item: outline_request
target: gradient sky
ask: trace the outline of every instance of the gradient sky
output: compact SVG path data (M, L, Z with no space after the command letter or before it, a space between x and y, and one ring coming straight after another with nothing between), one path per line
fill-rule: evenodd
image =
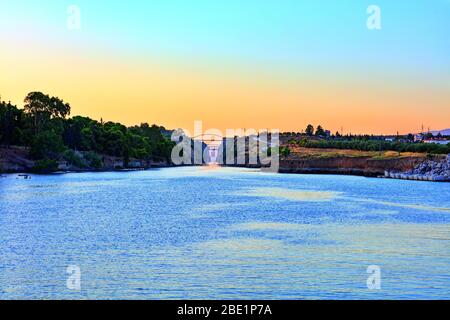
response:
M202 120L205 128L275 128L285 131L301 131L309 123L320 124L334 131L344 127L345 133L403 133L419 131L422 124L433 129L450 128L450 0L341 0L291 0L172 0L113 1L99 0L22 0L8 1L0 0L0 93L3 100L10 100L20 106L28 91L42 91L62 98L72 105L72 114L120 122L130 125L145 122L161 124L169 128L192 128L195 120ZM71 31L66 28L67 7L75 3L81 10L81 31ZM382 12L382 30L367 30L367 6L377 4Z

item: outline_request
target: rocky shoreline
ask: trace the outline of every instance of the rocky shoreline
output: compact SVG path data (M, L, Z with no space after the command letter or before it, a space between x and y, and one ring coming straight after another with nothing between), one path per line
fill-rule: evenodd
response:
M50 170L38 170L36 169L40 161L35 161L29 158L27 148L14 146L6 148L1 146L0 151L0 172L4 174L8 173L12 174L23 173L59 173L82 172L98 172L121 171L129 171L144 170L154 168L159 168L170 167L173 165L164 160L159 161L136 159L130 159L126 165L123 158L104 155L100 155L97 162L94 166L92 161L88 161L87 154L80 152L76 153L80 163L77 165L65 160L56 161L55 167Z
M370 177L376 177L383 176L386 170L398 172L405 172L413 168L424 160L420 157L406 157L400 158L378 159L368 156L351 157L349 156L331 156L327 158L322 158L313 156L299 157L294 155L280 160L280 164L279 173L307 174L335 174L352 175Z
M427 160L422 162L416 166L411 170L405 172L385 171L384 177L394 179L414 180L421 181L446 182L450 182L450 155L447 155L447 157L440 161L431 160Z
M450 155L444 156L421 157L415 156L381 159L376 159L369 157L331 156L327 158L307 157L285 157L280 159L279 173L296 174L326 174L349 175L423 181L444 182L450 182ZM148 161L137 159L129 159L126 165L123 158L102 155L98 166L87 165L85 161L82 167L71 164L67 161L59 161L56 169L50 172L36 172L41 173L96 172L143 170L157 168L173 167L174 166L166 161ZM28 149L19 147L0 148L0 173L35 173L36 162L28 158ZM231 167L262 168L262 165L254 165L245 164L241 165L231 165ZM78 152L78 156L85 160L86 155Z
M375 159L368 157L344 157L340 156L323 159L313 158L299 158L289 157L280 159L280 166L278 172L285 174L324 174L347 175L381 178L442 182L450 182L450 155L446 156L441 156L437 155L430 158L423 156L419 157L417 156L403 157L388 159ZM255 165L243 164L241 165L225 165L232 167L259 168L263 169L261 165Z

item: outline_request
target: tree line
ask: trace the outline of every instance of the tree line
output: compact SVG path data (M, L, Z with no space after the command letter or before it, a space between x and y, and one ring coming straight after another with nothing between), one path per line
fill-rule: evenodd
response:
M421 143L408 143L397 141L367 140L354 139L352 140L314 140L303 139L297 142L299 146L309 148L317 148L346 149L364 151L386 151L409 152L419 153L442 154L450 154L450 144L445 145Z
M128 127L120 123L97 121L87 117L77 116L69 118L71 110L70 104L57 97L53 97L41 92L31 92L25 97L23 109L0 100L0 144L6 146L12 145L29 147L29 154L32 159L43 161L67 160L76 166L77 158L77 151L83 152L90 161L90 165L101 167L101 155L123 157L126 166L131 158L147 160L162 160L169 161L171 152L174 144L164 132L167 132L165 128L145 123L138 126Z
M380 136L367 135L355 135L349 134L345 136L338 132L333 135L327 130L320 125L315 129L313 125L309 124L303 133L284 133L287 135L303 135L304 139L292 139L288 144L296 144L302 147L311 148L343 149L363 151L388 151L407 152L437 154L450 154L450 144L445 145L430 143L414 143L414 136L411 134L404 136L397 135L394 141L386 141L384 137ZM286 147L280 149L280 154L284 155L288 155L290 151ZM432 133L427 133L424 138L433 138ZM436 138L442 138L442 134L438 134ZM311 138L313 137L319 138L319 140Z

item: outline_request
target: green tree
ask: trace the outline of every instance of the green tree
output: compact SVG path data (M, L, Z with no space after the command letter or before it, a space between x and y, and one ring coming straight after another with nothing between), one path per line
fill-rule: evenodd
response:
M49 101L50 105L49 106L49 110L52 116L52 117L65 119L69 114L70 116L71 109L70 105L57 97L51 97Z
M9 103L0 102L0 143L8 146L12 144L20 144L22 139L23 132L20 128L22 124L23 118L23 112L13 105Z
M33 139L31 147L30 152L31 157L35 159L57 159L61 153L66 149L63 143L62 137L51 130L47 130L40 133L36 135Z
M314 129L313 125L309 124L306 129L305 131L306 135L311 136L315 135L314 134Z
M325 130L322 128L323 127L319 125L316 130L315 135L318 136L322 137L326 136Z
M45 122L49 120L51 115L48 110L48 107L50 100L48 96L40 92L30 92L26 97L24 101L25 102L24 109L25 113L29 114L33 118L34 122L34 130L37 134L42 128Z
M280 155L284 157L288 157L289 156L291 152L289 148L290 147L281 147L280 150Z
M53 164L60 159L64 159L77 166L101 166L103 161L103 155L123 157L126 163L131 158L150 160L154 159L170 161L171 151L175 143L170 140L172 131L155 125L143 124L129 128L119 123L109 122L99 122L86 117L77 116L72 118L68 118L71 110L70 105L57 97L52 97L41 92L31 92L24 98L24 108L20 109L4 102L0 101L0 143L4 145L15 144L30 147L30 154L33 158L41 161L38 169L46 167L53 168Z
M41 92L31 92L25 97L24 102L24 111L32 117L34 121L34 127L35 133L38 133L44 129L50 129L46 127L48 124L50 119L54 119L58 118L63 119L70 114L70 105L66 103L62 100L56 97L51 97Z

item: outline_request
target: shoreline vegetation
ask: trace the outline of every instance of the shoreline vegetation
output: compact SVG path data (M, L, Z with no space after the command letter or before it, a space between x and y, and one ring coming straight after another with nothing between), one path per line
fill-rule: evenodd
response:
M48 173L58 171L99 171L121 169L130 169L170 165L171 150L175 144L170 140L171 132L162 127L145 123L138 126L128 127L120 123L99 121L80 116L69 117L71 109L70 105L57 97L53 97L39 92L31 92L25 97L24 106L21 110L10 103L0 101L0 139L1 153L0 172L13 172L22 171L38 173Z
M171 152L176 143L171 140L172 131L160 126L143 123L141 125L128 127L120 123L99 121L80 116L69 118L71 107L61 99L38 92L31 92L24 98L24 108L19 108L9 103L0 101L0 173L38 173L137 170L173 166L171 159ZM325 174L341 174L432 181L450 181L450 144L438 144L419 142L413 134L390 136L356 135L337 133L332 134L320 126L316 129L310 124L304 132L285 132L280 135L280 173ZM434 139L433 133L421 133L422 139ZM450 137L439 134L437 138L441 141L449 141ZM245 164L240 167L262 167Z
M298 174L334 174L424 181L443 182L450 182L450 144L429 144L422 142L414 142L412 135L391 137L381 136L342 136L338 133L332 137L319 133L324 130L319 126L315 134L312 130L308 133L283 133L280 137L280 160L279 173ZM262 165L251 165L247 163L235 166L257 168ZM311 124L307 129L312 128Z
M290 149L280 161L280 172L291 173L323 173L359 175L369 177L378 177L433 181L450 181L450 171L447 165L449 160L447 154L446 145L428 145L421 143L408 143L404 140L392 143L381 140L333 141L315 141L307 143L303 140L299 142L290 140L282 147ZM414 170L424 163L436 164L422 169L420 172ZM416 152L425 148L437 148L432 150L437 153ZM418 177L406 177L407 172L416 172ZM362 147L347 148L349 144ZM310 147L321 143L323 147ZM336 148L327 148L324 146L331 146ZM339 149L335 146L345 146ZM438 169L437 164L443 164Z

